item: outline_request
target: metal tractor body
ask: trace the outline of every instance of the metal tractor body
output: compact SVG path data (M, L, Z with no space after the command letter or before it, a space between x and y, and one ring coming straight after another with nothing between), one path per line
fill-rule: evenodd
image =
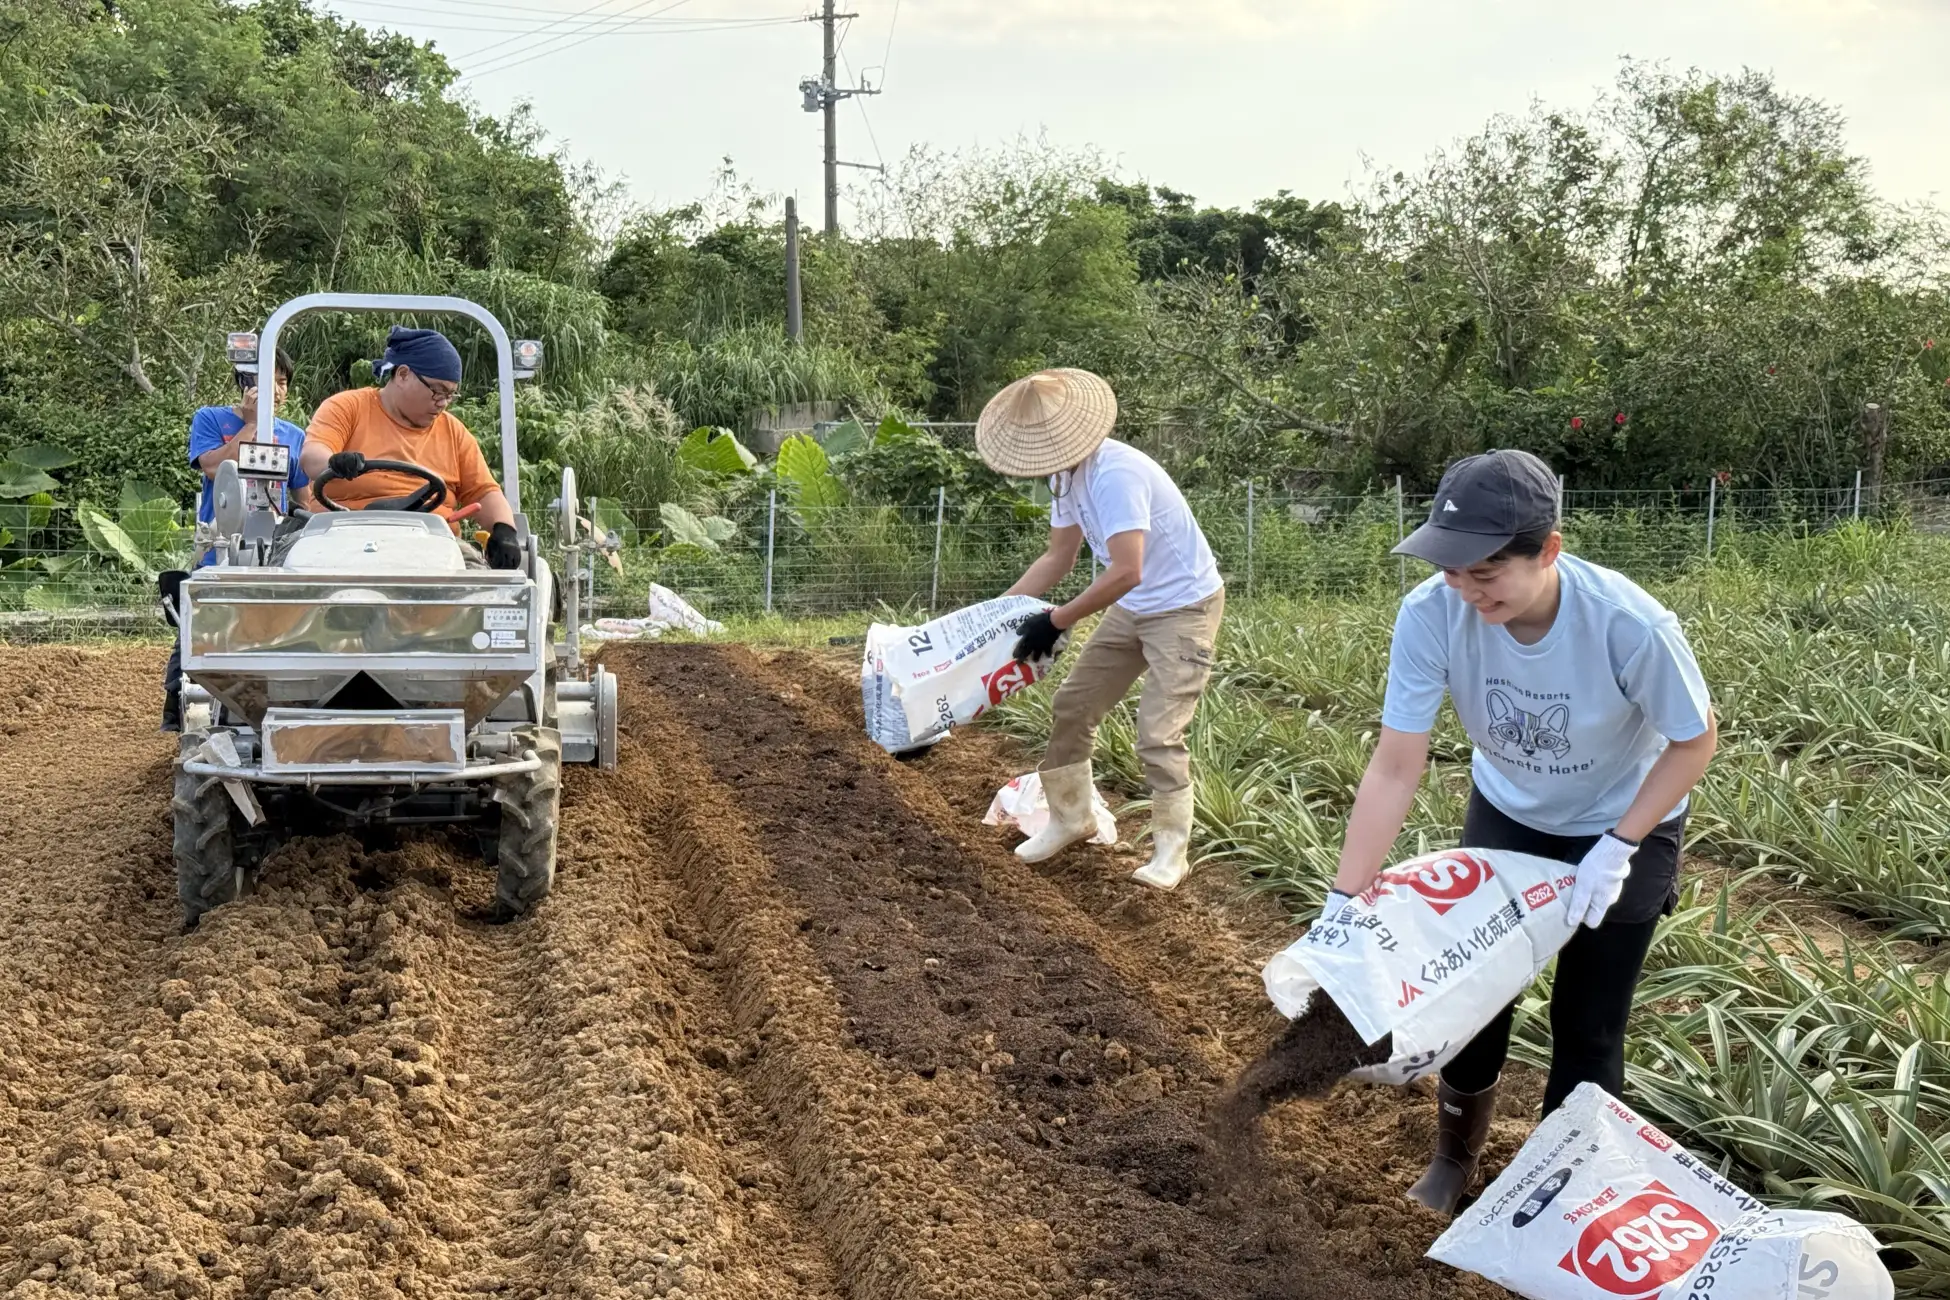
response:
M574 473L564 472L557 532L565 554L566 585L561 591L521 508L513 393L519 357L531 374L540 352L534 344L512 345L500 323L482 307L456 298L319 294L287 302L267 321L256 353L271 357L282 326L301 312L335 310L466 314L495 339L499 365L503 491L514 511L522 564L516 569L480 568L444 517L411 509L324 510L305 519L280 517L265 486L288 470L288 449L259 443L219 469L212 524L199 530L198 553L213 559L181 579L173 606L184 670L184 725L174 789L174 854L186 924L243 891L264 855L289 836L442 824L468 827L499 876L491 919L513 919L541 900L551 889L563 762L616 763L615 678L582 660L576 638L587 553L604 542L578 542ZM270 385L259 387L259 428L272 428Z

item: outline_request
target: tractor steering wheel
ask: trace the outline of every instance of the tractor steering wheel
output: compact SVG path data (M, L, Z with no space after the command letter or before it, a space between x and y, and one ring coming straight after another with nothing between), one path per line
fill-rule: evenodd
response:
M424 467L408 462L385 459L366 460L363 474L377 471L402 473L423 480L423 485L404 498L390 498L370 503L367 508L393 509L421 513L434 513L446 502L448 493L445 479ZM326 485L343 479L328 466L311 480L315 499L329 511L344 511L348 508L331 500L325 492Z

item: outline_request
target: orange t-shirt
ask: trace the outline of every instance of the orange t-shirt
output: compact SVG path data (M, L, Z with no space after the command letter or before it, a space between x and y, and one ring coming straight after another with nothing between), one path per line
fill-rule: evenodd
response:
M447 508L458 508L476 503L498 487L474 438L462 422L444 410L426 430L397 423L383 408L380 389L367 387L339 392L320 405L306 430L306 440L334 452L354 449L369 459L391 459L419 465L444 478L448 489ZM372 472L355 479L335 481L326 488L332 502L357 510L375 500L408 495L422 486L421 479L395 472Z

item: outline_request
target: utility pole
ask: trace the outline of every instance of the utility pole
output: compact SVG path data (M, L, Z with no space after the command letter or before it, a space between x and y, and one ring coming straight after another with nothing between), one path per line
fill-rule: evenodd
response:
M822 96L824 136L824 228L827 235L833 235L838 231L837 132L837 107L839 97L835 90L837 79L836 56L836 27L835 0L823 0L822 31L823 45L822 82L825 92Z
M789 338L796 342L802 336L802 304L800 270L799 225L795 199L789 196L785 201L786 306L786 330Z
M838 167L845 166L881 172L884 168L871 164L841 162L837 150L837 105L841 100L858 95L879 94L878 90L866 85L844 88L837 85L836 23L856 18L856 13L835 13L835 0L823 0L822 13L807 20L822 23L823 52L822 73L819 79L807 78L800 82L803 109L807 112L822 112L824 117L824 230L827 235L838 233Z

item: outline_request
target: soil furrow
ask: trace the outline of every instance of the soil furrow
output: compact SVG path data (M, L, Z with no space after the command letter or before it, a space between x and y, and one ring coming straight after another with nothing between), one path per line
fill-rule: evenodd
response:
M962 838L938 809L911 808L903 774L867 744L854 722L808 697L802 685L735 648L667 647L616 655L637 691L683 720L717 780L729 788L782 888L805 913L802 931L842 1001L851 1043L917 1075L979 1080L993 1090L989 1113L976 1121L976 1137L1040 1195L1060 1255L1080 1276L1137 1297L1453 1295L1453 1276L1424 1264L1386 1281L1369 1280L1360 1260L1339 1260L1315 1244L1328 1228L1312 1220L1304 1197L1216 1196L1199 1127L1205 1101L1223 1080L1206 1056L1185 1046L1143 994L1075 933L1080 928L1067 902L986 839Z
M726 667L703 660L659 662L681 680L652 682L649 660L623 655L625 763L617 776L623 797L636 799L646 826L669 846L683 889L705 928L725 994L750 1053L739 1071L771 1118L801 1199L823 1234L847 1295L860 1299L1066 1296L1076 1289L1050 1228L1040 1221L1047 1197L987 1137L995 1100L986 1080L976 1070L904 1066L877 1059L855 1045L831 974L823 969L806 934L814 920L799 900L780 892L780 867L699 751L694 729L673 706L673 694L694 689L687 668L716 676ZM734 697L751 692L753 682L731 682Z

